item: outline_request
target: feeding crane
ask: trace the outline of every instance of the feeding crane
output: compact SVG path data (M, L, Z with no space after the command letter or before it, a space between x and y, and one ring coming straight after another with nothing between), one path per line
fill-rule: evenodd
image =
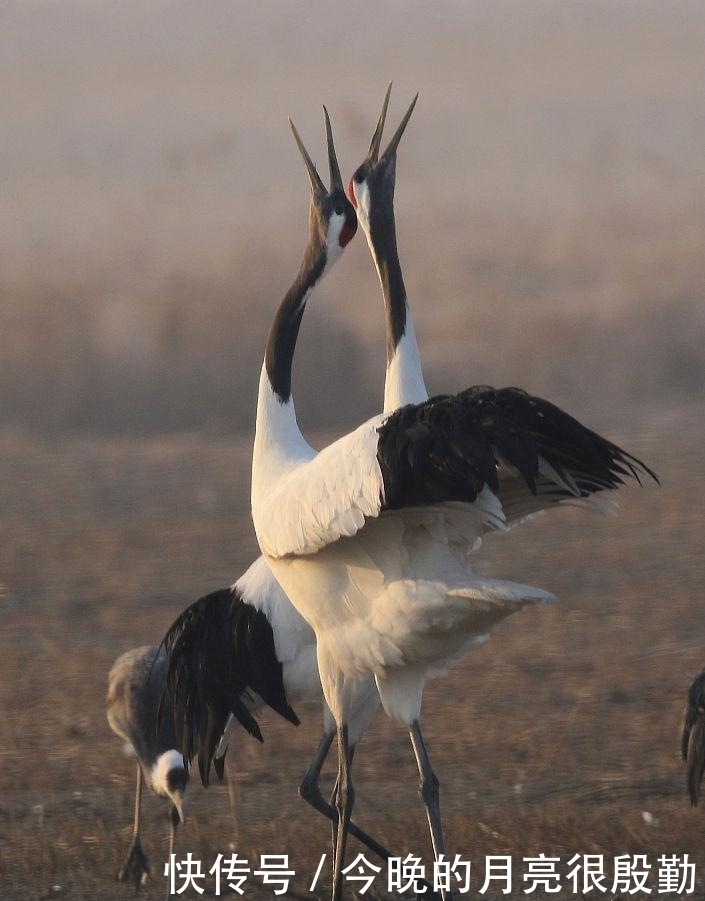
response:
M114 732L127 743L137 759L137 775L133 835L127 857L118 875L119 881L132 881L137 888L145 881L150 871L148 860L142 847L140 836L140 816L142 784L143 780L155 795L169 799L171 803L169 846L170 859L173 852L176 831L179 823L184 821L183 798L188 779L188 775L183 756L178 747L173 718L162 716L159 722L157 714L162 687L168 666L168 659L164 650L153 646L143 646L126 652L117 658L109 673L106 709L109 724Z

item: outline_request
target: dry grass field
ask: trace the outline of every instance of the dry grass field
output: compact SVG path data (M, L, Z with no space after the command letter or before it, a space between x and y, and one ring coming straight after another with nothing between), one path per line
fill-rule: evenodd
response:
M658 855L690 853L698 865L698 892L705 888L702 815L688 807L677 743L684 689L702 663L704 567L700 529L705 490L701 467L705 444L699 424L673 420L653 423L651 430L616 436L657 468L664 485L625 492L620 518L604 520L566 509L506 538L487 539L478 563L551 589L562 598L558 607L527 611L497 628L490 641L426 694L423 713L432 754L441 778L449 850L474 860L479 878L486 855L512 855L518 868L523 856L590 854L647 854L655 869ZM247 443L189 437L130 441L69 439L43 444L7 431L0 439L2 534L2 653L0 660L3 724L0 806L3 899L127 898L132 890L111 881L129 841L134 770L104 720L105 677L114 657L131 646L158 641L173 617L194 597L229 582L256 553L246 511ZM288 853L297 875L291 886L305 893L329 831L295 796L298 782L318 736L320 713L306 710L300 729L267 717L264 747L245 736L231 752L230 768L237 785L236 820L233 824L224 787L189 787L188 819L177 846L210 863L232 844L252 861L262 853ZM428 861L429 851L410 748L403 731L379 716L360 747L356 760L359 820L400 853L414 852ZM145 847L155 863L166 853L166 805L148 796L145 802ZM147 897L160 897L160 879L153 881Z
M524 897L522 858L545 853L566 863L575 853L604 855L607 891L586 897L627 897L610 887L614 856L646 854L655 898L659 856L689 854L696 863L696 898L705 895L704 814L689 808L678 744L684 690L705 660L705 557L703 553L705 368L705 21L700 0L534 0L293 2L218 0L6 0L0 3L0 555L0 879L1 901L122 901L134 892L113 880L131 835L134 771L104 719L105 680L115 656L136 645L158 642L173 619L192 599L232 582L257 552L248 513L250 443L259 360L272 308L293 274L305 241L307 184L285 122L291 113L316 160L323 154L321 102L331 109L343 171L351 172L365 154L385 85L395 78L390 121L395 122L416 89L422 93L398 158L397 208L400 252L432 391L475 383L519 384L566 407L652 465L663 483L624 492L621 517L605 520L566 510L482 546L477 566L549 589L562 599L556 608L531 610L500 625L488 643L425 693L423 722L440 778L448 849L473 861L471 897L481 897L485 855L512 855L515 871L513 899ZM228 756L237 792L233 817L225 787L191 785L177 850L210 864L233 847L255 866L261 853L290 854L292 898L304 897L330 832L295 795L318 735L320 711L303 711L300 729L266 717L263 747L244 735ZM295 376L299 418L322 442L375 411L381 395L384 350L378 287L364 240L357 238L305 318ZM411 750L402 730L379 715L356 754L357 820L396 852L431 859ZM147 796L143 842L156 871L143 897L163 897L159 865L166 851L167 805ZM247 896L271 897L253 877ZM576 896L566 878L558 898ZM383 881L367 897L386 896Z

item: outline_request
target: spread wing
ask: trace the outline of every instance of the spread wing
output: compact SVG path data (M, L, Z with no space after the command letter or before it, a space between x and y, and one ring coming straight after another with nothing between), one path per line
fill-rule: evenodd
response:
M627 477L639 480L641 474L657 477L644 463L589 429L553 404L514 388L473 387L455 396L439 396L372 419L325 449L314 458L298 464L282 477L256 510L255 526L263 553L271 557L311 554L343 537L357 534L367 520L388 512L418 507L459 506L481 518L480 532L504 527L558 503L577 503L608 511L603 494L621 486Z

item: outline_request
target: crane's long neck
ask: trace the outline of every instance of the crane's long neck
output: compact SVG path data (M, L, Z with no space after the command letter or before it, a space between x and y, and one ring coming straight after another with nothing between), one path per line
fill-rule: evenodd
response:
M252 492L253 504L259 489L266 490L266 482L294 462L308 458L314 453L301 434L296 418L291 386L293 361L300 325L308 298L326 270L329 260L325 245L312 241L305 254L298 275L279 306L270 330L260 377L252 468Z
M371 214L369 231L366 231L368 242L378 273L385 307L387 364L385 380L384 411L390 412L405 404L422 402L428 398L412 316L409 307L397 247L393 210L379 215Z
M326 248L315 243L309 245L302 261L298 275L279 306L271 327L266 347L264 365L270 386L282 405L286 405L291 399L291 376L294 355L301 322L308 297L325 272L327 261Z

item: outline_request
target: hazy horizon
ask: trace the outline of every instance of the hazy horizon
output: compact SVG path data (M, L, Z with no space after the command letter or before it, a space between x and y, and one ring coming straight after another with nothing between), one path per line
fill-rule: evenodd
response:
M306 239L307 183L285 120L292 115L315 159L324 159L321 103L331 110L343 172L350 173L365 154L387 80L395 79L389 121L396 123L417 89L421 97L400 150L396 200L400 254L431 386L446 391L473 382L516 382L567 403L590 404L591 391L609 392L621 412L647 401L684 404L705 390L704 248L705 218L705 21L698 3L520 2L480 3L209 3L121 0L45 2L3 4L0 37L4 138L0 151L1 317L7 334L1 402L2 423L24 423L41 430L191 428L210 423L226 431L251 425L253 394L267 323L295 270ZM306 316L298 362L303 368L297 394L312 420L330 425L342 407L320 396L312 347L333 348L319 366L327 384L338 360L353 357L357 369L339 379L353 416L378 406L383 366L383 325L374 270L361 234Z

